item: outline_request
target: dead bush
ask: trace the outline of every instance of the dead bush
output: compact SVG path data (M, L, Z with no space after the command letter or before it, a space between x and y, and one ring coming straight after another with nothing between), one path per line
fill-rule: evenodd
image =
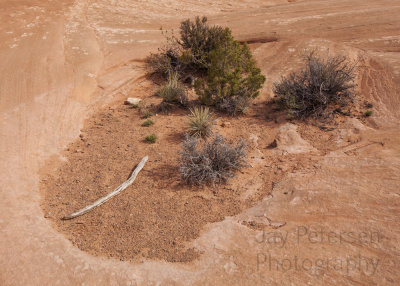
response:
M251 98L247 97L239 96L234 96L230 97L226 97L222 99L218 104L217 102L217 108L222 111L233 116L235 116L242 113L245 113L250 105L251 101Z
M246 154L246 145L242 139L236 143L228 142L223 136L216 134L208 141L203 141L198 138L187 136L183 143L183 148L180 152L180 173L185 182L189 184L197 184L210 183L214 185L221 183L234 176L234 171L238 170L246 166L247 157Z
M277 102L293 116L297 118L303 119L310 116L314 117L329 116L328 107L338 104L346 106L354 93L355 82L354 84L356 64L351 62L347 57L343 56L328 57L324 59L316 55L315 52L310 52L305 59L305 67L299 72L290 74L289 76L274 84L274 92L277 97Z
M171 72L176 73L181 73L186 67L186 66L181 59L182 55L182 51L177 39L173 34L169 34L166 30L162 32L166 39L166 43L158 49L158 53L152 53L146 58L146 62L147 68L151 73L157 73L167 77Z

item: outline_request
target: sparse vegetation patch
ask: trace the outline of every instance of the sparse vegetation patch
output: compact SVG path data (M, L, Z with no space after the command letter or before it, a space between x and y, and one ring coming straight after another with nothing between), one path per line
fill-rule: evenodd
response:
M163 75L168 75L168 83L159 90L158 94L163 97L165 102L178 102L184 105L185 97L182 97L183 91L179 87L179 77L188 78L198 78L194 83L195 89L201 103L210 106L215 106L220 110L229 114L234 115L245 112L252 99L257 97L265 79L260 70L256 65L249 48L246 43L242 44L235 40L230 29L219 26L208 26L206 17L196 17L193 22L189 19L182 22L180 28L180 40L172 36L167 37L167 46L161 49L158 54L151 55L148 59L148 65L153 72L157 72Z

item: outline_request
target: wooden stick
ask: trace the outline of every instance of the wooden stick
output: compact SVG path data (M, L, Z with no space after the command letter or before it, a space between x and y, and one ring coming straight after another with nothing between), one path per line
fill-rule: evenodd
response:
M143 167L148 159L148 156L145 156L140 162L132 173L128 180L123 183L112 192L105 196L97 200L92 204L85 207L77 211L62 218L63 220L67 220L72 219L87 213L93 209L99 206L118 194L124 190L133 183L136 178L136 177Z

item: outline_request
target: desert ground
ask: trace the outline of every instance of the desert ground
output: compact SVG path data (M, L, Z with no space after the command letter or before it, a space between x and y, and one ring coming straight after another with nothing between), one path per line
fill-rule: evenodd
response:
M1 200L0 206L0 285L400 285L400 246L400 0L330 0L212 1L58 0L1 0L0 9L0 155ZM267 79L258 98L253 103L248 114L240 117L219 116L216 125L218 131L233 138L243 138L249 145L249 166L230 181L217 189L188 187L180 184L176 156L180 146L187 110L178 109L170 113L153 116L155 126L141 127L142 120L138 111L123 104L127 97L138 97L153 105L160 100L153 95L158 86L145 75L144 58L163 44L164 38L159 30L177 30L181 21L198 15L206 15L211 23L230 27L237 40L248 41L258 65ZM325 54L344 54L359 62L357 82L357 108L351 116L343 117L332 126L291 122L269 107L274 82L300 66L304 49L316 49ZM71 221L59 220L65 215L86 205L119 185L145 154L149 160L133 185L124 192L90 213ZM148 144L142 140L150 132L160 134L157 144ZM364 117L364 102L373 106L373 116ZM269 146L276 138L280 143L275 149Z

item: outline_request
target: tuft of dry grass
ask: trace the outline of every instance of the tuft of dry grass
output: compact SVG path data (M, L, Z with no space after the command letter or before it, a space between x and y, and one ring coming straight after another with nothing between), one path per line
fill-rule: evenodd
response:
M164 102L171 103L177 103L182 105L183 106L187 106L188 102L185 89L179 82L179 77L178 73L174 72L170 72L168 78L168 82L157 91L157 95L158 95L162 98Z

